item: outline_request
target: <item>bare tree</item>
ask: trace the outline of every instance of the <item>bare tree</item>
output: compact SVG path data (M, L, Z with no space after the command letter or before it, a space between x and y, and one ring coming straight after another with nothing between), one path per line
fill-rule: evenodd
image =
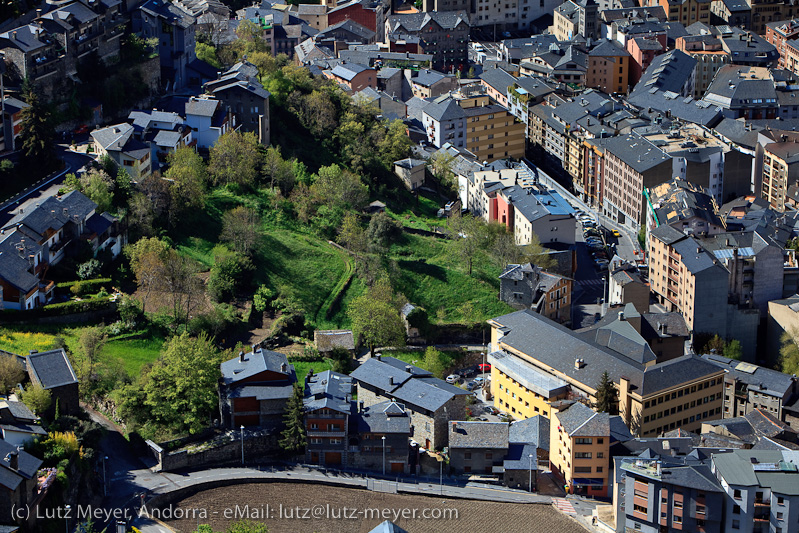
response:
M0 394L6 394L11 390L25 378L24 366L18 361L16 356L0 355Z
M244 206L239 206L223 214L222 225L223 229L220 235L221 240L228 243L234 251L249 256L257 246L260 240L260 230L261 222L260 218L255 210Z

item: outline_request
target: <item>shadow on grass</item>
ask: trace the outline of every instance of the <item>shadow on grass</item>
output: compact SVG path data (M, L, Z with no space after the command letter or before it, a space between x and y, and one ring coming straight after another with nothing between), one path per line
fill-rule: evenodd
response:
M410 261L400 260L398 263L401 269L409 271L417 274L431 277L443 282L447 282L447 270L440 266L419 261Z

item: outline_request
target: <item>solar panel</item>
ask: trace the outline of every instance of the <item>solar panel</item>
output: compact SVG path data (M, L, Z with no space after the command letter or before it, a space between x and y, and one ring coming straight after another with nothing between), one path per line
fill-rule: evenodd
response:
M758 367L755 365L748 363L744 362L740 362L735 368L736 370L750 374L754 374Z

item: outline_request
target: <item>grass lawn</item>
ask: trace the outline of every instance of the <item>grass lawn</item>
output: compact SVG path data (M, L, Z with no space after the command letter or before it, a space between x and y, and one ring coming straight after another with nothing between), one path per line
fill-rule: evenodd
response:
M49 350L53 344L56 335L48 333L36 331L14 331L4 328L0 333L0 349L22 355L27 355L32 349L40 352Z
M114 357L121 360L125 369L129 376L134 377L140 373L143 366L153 362L159 357L161 348L165 340L161 338L146 337L148 338L119 338L109 341L104 347L102 353L103 357Z
M331 365L325 361L310 361L294 359L289 356L289 361L294 367L298 381L302 381L311 369L315 373L323 372L331 369Z
M425 354L425 350L392 350L383 352L383 355L390 356L429 371L424 360ZM469 353L457 350L441 350L443 357L445 368L449 369L460 365L460 363Z

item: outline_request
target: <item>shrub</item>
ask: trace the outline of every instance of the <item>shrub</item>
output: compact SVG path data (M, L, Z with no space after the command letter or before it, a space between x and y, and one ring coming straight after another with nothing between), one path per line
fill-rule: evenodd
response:
M87 280L96 276L100 273L102 266L99 260L95 259L91 259L79 265L77 271L78 275L81 280Z

